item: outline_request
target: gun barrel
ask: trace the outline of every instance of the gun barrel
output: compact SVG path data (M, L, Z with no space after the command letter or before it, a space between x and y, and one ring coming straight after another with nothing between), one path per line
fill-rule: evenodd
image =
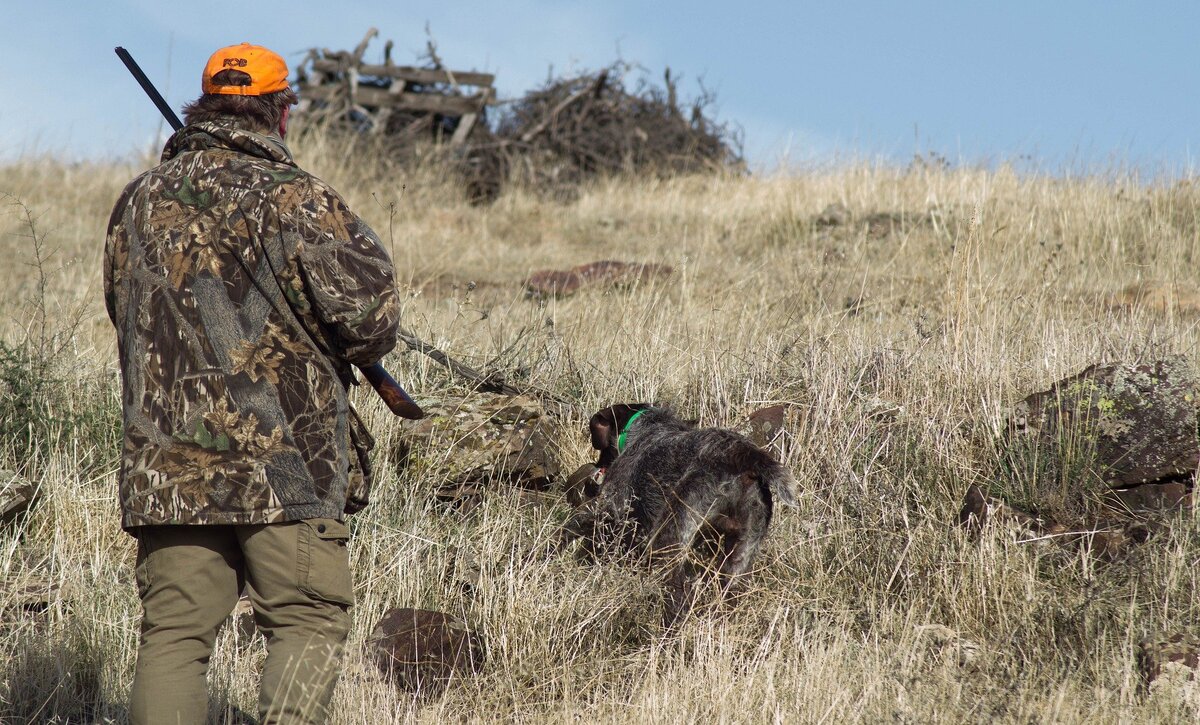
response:
M154 103L160 112L172 127L177 132L183 125L180 119L144 73L140 67L125 48L119 46L114 49L116 53L141 87Z

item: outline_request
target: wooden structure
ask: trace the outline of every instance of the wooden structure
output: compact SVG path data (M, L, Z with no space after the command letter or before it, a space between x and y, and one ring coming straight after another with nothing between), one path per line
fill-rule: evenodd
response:
M298 111L319 112L337 116L348 115L377 133L387 128L390 117L401 112L416 118L415 124L426 123L433 115L454 119L450 145L463 145L488 104L494 103L494 74L454 71L442 68L431 48L432 68L395 65L391 60L392 40L386 43L383 64L364 64L363 56L371 39L378 35L378 30L372 27L356 48L350 52L312 49L298 68L297 88L301 99Z

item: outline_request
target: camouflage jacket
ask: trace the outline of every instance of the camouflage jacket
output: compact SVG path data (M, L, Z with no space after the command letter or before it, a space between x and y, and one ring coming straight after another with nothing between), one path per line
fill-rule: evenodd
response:
M329 186L298 168L280 137L241 130L231 121L187 125L167 142L160 165L130 182L117 202L109 222L103 270L106 308L116 330L123 387L124 442L119 482L124 528L155 524L257 524L317 517L339 518L364 506L371 475L366 455L373 443L347 400L353 365L374 363L394 347L399 313L392 264L374 233Z

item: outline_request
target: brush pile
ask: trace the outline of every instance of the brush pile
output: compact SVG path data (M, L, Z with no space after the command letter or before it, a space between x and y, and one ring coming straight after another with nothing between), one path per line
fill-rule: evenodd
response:
M495 132L516 173L536 187L572 185L597 176L625 173L664 175L687 174L736 167L741 163L740 143L728 127L711 121L709 111L714 99L708 91L685 106L678 101L677 81L667 69L662 87L641 78L631 90L625 83L633 68L625 64L615 64L600 71L552 81L512 102L498 121Z
M412 158L419 145L431 143L444 150L472 203L493 202L506 183L515 181L553 198L572 199L581 183L614 173L665 176L743 168L740 135L729 126L712 120L713 94L702 87L699 97L685 102L678 97L678 78L665 71L662 86L651 82L641 72L631 85L637 67L619 62L601 70L552 80L515 100L496 102L490 74L447 70L431 41L422 67L393 65L389 40L382 65L362 61L368 41L376 34L373 28L354 51L311 50L296 82L303 102L299 111L322 128L385 136L389 153L402 162Z

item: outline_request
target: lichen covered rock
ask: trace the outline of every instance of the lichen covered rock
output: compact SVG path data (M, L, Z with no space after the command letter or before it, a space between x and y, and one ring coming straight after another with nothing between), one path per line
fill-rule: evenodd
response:
M1200 454L1196 432L1196 378L1184 359L1177 356L1146 364L1093 365L1078 374L1059 381L1048 390L1030 395L1017 405L1009 424L1013 437L1010 453L1019 450L1029 453L1017 465L1034 463L1046 474L1075 477L1082 485L1088 477L1114 488L1187 477L1194 473Z
M409 455L417 457L423 465L441 469L450 488L475 491L497 483L506 483L536 490L547 490L559 475L560 470L552 443L554 439L552 422L540 402L525 396L504 396L470 391L460 398L443 398L439 403L426 406L427 417L403 431L402 441Z

